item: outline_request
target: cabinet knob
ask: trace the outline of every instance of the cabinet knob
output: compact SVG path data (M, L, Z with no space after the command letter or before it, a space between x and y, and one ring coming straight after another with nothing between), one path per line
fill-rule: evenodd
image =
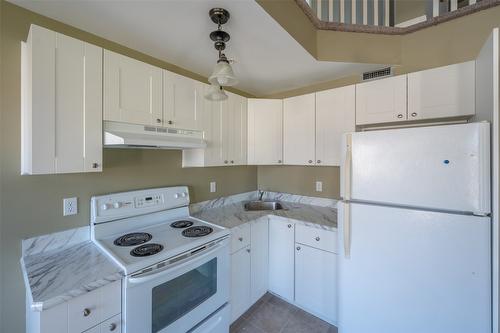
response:
M293 226L290 224L288 224L288 228L291 228Z
M312 163L314 161L310 160L309 159L308 163Z
M411 113L412 118L413 117L416 117L418 115L416 114L418 113L415 112Z
M109 326L109 331L113 331L117 328L117 324L115 323L111 323Z
M282 160L278 160L278 163L282 163Z
M316 241L320 241L320 237L316 237L315 239Z
M245 250L249 253L251 252L251 249L249 249Z
M161 123L163 121L159 118L157 118L156 121L157 123Z
M403 116L402 114L398 114L397 117L398 118L400 119L404 117Z
M168 120L168 124L172 125L173 123L173 121L172 120Z
M237 239L242 242L244 240L242 239L244 238L240 237Z
M302 247L298 246L296 248L299 252L301 248Z
M320 162L321 164L321 160L317 160L318 165Z
M94 162L93 164L92 162L92 168L97 169L99 167L99 163Z
M230 163L233 164L234 164L234 160L231 160Z
M84 317L88 317L91 313L91 310L87 308L86 307L83 311L83 313Z
M228 161L226 160L225 159L224 164L228 164Z

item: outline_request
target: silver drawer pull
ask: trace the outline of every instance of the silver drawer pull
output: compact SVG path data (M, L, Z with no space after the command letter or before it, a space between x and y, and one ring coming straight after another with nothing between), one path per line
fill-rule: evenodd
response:
M163 121L159 118L157 118L156 121L157 123L161 123Z
M237 239L242 242L244 240L242 239L244 238L240 237Z
M316 241L320 241L320 237L316 237L315 239Z
M288 224L288 228L291 228L293 226L290 224Z
M86 307L83 311L83 313L84 317L88 317L91 313L91 310L87 308Z
M245 250L249 253L252 251L249 249Z
M278 160L278 163L282 163L282 160Z
M301 248L302 247L298 246L296 248L299 252Z
M414 111L411 115L412 117L416 117L417 115L416 111L415 113Z
M397 117L398 118L400 119L404 117L403 116L402 114L398 114Z
M109 331L113 331L117 328L117 324L113 323L112 322L109 326Z

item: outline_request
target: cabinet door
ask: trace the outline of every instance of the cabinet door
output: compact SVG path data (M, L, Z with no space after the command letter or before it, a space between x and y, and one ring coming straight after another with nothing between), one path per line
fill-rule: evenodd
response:
M316 93L316 165L322 165L339 166L341 158L341 140L342 134L355 131L355 85L324 91Z
M315 94L309 94L285 99L283 103L284 111L284 164L295 165L314 165L315 159Z
M336 285L336 265L337 255L332 253L310 247L296 242L295 257L295 302L302 307L332 322L336 322L336 302L337 298Z
M252 249L251 254L251 303L253 304L267 292L268 288L268 255L269 239L268 218L266 217L257 220L251 223L251 245Z
M224 155L223 150L222 108L222 102L205 100L205 109L203 125L205 139L207 143L205 150L206 157L204 166L219 166L223 164Z
M201 129L201 122L203 98L203 84L195 80L164 70L163 73L163 125L169 127L184 129Z
M241 96L235 95L233 106L233 110L234 114L233 119L233 129L234 127L233 138L232 153L231 155L230 164L239 165L247 165L247 99Z
M443 67L408 74L408 120L440 118L463 116L471 116L475 114L475 62L471 61L464 63L451 65Z
M234 105L234 98L232 93L228 93L228 99L221 102L221 117L222 139L222 164L227 166L231 164L230 162L232 158L233 164L234 164L233 148L234 144L233 138L235 134L234 121L235 116L233 111Z
M392 122L403 121L407 119L407 113L406 74L400 76L392 77L359 84L356 85L356 124L360 125Z
M294 224L290 222L280 219L271 217L269 221L269 290L274 293L290 301L294 300Z
M163 123L162 114L162 69L110 51L104 50L104 120L127 122L128 123L148 125L160 125Z
M250 306L250 277L251 279L250 270L250 252L251 254L250 246L239 250L231 255L231 322L232 322L239 318Z
M278 99L248 99L248 164L253 165L267 165L282 164L283 156L282 132L283 112L283 101Z
M102 49L98 47L32 24L27 43L23 46L22 69L23 100L22 107L22 174L47 174L102 171Z

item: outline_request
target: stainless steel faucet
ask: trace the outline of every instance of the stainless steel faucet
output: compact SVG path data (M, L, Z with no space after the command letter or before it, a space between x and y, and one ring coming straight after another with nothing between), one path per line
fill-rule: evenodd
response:
M257 200L262 201L263 196L265 192L266 191L260 190L258 190L258 197L259 199Z

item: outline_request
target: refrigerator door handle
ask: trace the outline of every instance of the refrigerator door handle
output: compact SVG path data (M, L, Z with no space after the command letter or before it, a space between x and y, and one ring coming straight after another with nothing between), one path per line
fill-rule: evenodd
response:
M344 164L344 199L346 200L350 200L351 198L351 174L352 152L352 135L347 133L346 138L346 154Z
M346 258L350 258L351 238L351 224L350 209L351 211L350 203L345 203L344 208L343 230L343 237L344 253L344 257Z

